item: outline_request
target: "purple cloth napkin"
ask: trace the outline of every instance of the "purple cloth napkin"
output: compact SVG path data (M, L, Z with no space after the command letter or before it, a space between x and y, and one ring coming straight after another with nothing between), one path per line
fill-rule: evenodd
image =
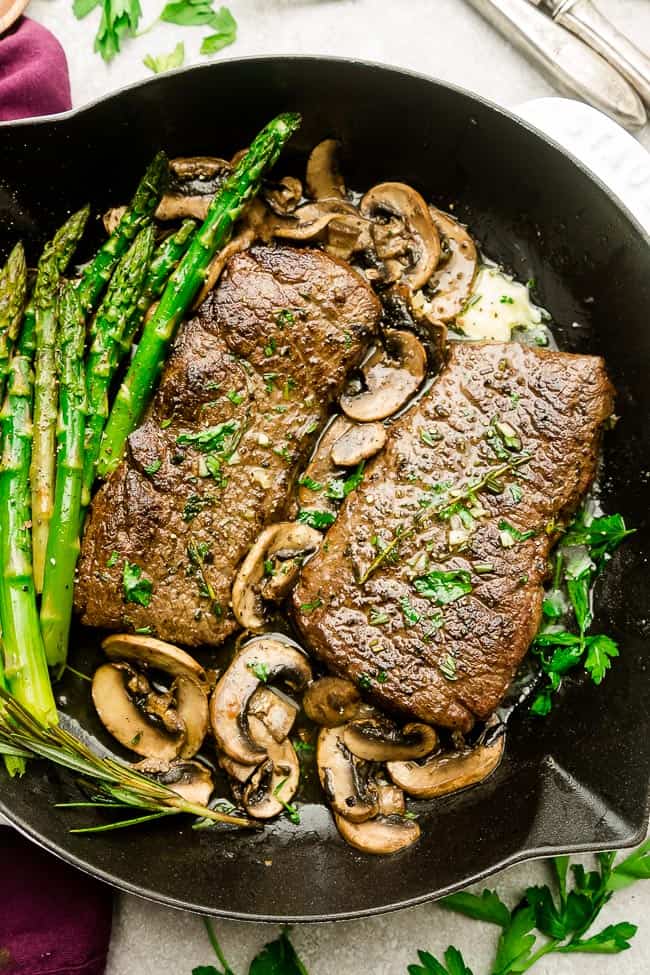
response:
M6 121L20 118L57 113L71 109L71 97L67 63L63 49L54 36L39 24L26 17L21 17L8 32L0 36L0 121Z
M112 910L112 894L108 887L79 872L27 841L13 829L0 828L0 861L2 868L0 903L0 974L5 975L103 975L110 937Z

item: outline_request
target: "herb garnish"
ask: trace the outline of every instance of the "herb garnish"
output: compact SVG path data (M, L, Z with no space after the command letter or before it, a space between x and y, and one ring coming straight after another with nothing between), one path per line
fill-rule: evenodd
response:
M371 626L377 626L382 625L388 622L390 618L388 614L384 612L377 610L371 610L369 614L368 621Z
M301 820L299 812L296 805L284 800L280 797L279 792L286 783L288 779L286 777L280 781L273 792L274 797L276 797L285 810L290 821L295 825L300 825Z
M299 480L299 485L305 487L309 490L315 492L319 492L323 489L324 485L320 482L313 479L307 475L302 475Z
M110 555L106 563L106 567L110 568L116 565L119 560L119 553L115 550L113 550Z
M298 522L309 525L309 526L318 530L326 530L336 519L334 514L330 512L312 509L302 509L299 513L297 518Z
M214 499L212 496L193 493L188 498L184 506L182 517L185 522L190 522L204 509L212 506Z
M498 523L500 545L505 548L510 548L517 544L534 537L538 533L533 529L522 532L505 520L501 519Z
M153 462L143 467L143 471L148 475L152 475L156 473L162 467L162 462L160 458L156 458Z
M144 607L148 607L151 600L153 589L153 585L152 581L143 576L143 571L141 567L136 564L125 561L122 580L123 584L124 599L125 603L135 603Z
M233 438L239 430L239 424L235 421L227 421L194 433L180 434L176 439L177 446L191 446L200 452L225 452L230 443L229 438Z
M337 500L343 500L354 490L360 485L363 480L364 463L363 461L357 466L356 470L345 479L334 479L330 481L327 487L327 496L332 499Z
M190 541L187 546L187 552L190 562L198 577L200 596L209 599L215 616L221 617L223 611L221 605L217 599L216 594L212 586L207 577L205 569L206 561L212 556L207 542L194 542Z
M304 603L300 605L300 610L302 613L309 614L321 606L322 606L322 600L318 598L310 602Z
M406 626L411 627L417 624L420 620L420 616L410 602L408 596L403 596L400 601L400 605Z
M422 442L428 446L434 447L439 442L444 439L442 434L435 429L426 430L421 428L419 435Z
M270 668L268 663L261 661L256 661L247 665L248 667L254 675L260 682L265 683L268 681L270 674Z
M414 585L419 594L434 601L438 605L444 605L454 602L472 591L471 576L467 570L452 570L446 571L434 570L414 580Z
M146 55L143 59L144 66L148 68L155 74L161 73L182 66L185 60L185 48L183 42L179 42L173 50L168 54L164 54L156 56L150 55Z

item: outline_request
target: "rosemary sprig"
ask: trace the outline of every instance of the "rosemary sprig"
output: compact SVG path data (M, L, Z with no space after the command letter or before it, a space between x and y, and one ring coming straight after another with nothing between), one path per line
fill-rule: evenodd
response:
M471 499L480 491L503 475L513 471L531 459L531 455L522 453L515 458L499 465L488 469L482 477L461 487L447 493L444 502L437 506L430 506L417 512L412 519L413 523L411 527L405 530L398 530L391 542L382 549L361 576L358 581L360 585L364 584L370 577L387 559L391 558L398 545L406 539L410 538L430 519L437 517L444 517L449 508L461 501Z
M233 815L188 801L171 789L118 760L97 755L81 741L60 726L47 726L31 714L8 692L0 686L0 754L19 754L46 759L92 780L96 795L90 805L102 807L110 806L136 808L156 814L109 825L111 828L143 822L160 816L183 813L239 827L256 828L258 824L242 816ZM100 826L83 829L78 832L97 832L107 827Z

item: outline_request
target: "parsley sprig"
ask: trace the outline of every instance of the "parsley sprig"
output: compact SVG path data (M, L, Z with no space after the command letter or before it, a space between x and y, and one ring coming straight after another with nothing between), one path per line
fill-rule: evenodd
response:
M626 528L623 516L616 514L593 518L584 509L569 527L556 551L552 586L543 603L543 625L532 646L532 651L539 660L545 679L544 685L533 701L531 707L532 712L541 716L548 714L552 707L553 694L560 688L565 675L581 665L596 685L601 683L615 658L619 656L619 650L615 640L605 634L588 634L592 623L591 594L596 579L620 543L634 531ZM567 631L558 624L569 606L574 617L577 633Z
M552 884L528 887L520 901L511 910L494 890L485 890L480 894L464 891L450 896L439 902L443 908L480 922L494 925L499 930L494 959L487 975L520 975L531 970L544 957L555 954L617 954L629 948L638 926L625 921L606 926L594 934L590 933L604 908L616 892L642 879L650 879L650 840L616 865L614 853L602 853L597 856L597 869L588 872L581 863L571 864L568 856L554 857ZM268 943L250 964L247 975L309 975L291 942L285 929L276 940ZM407 967L408 975L474 975L457 946L449 946L440 961L426 950L417 951L418 962ZM192 975L236 975L226 960L211 922L204 918L210 941L220 966L201 966L193 970Z

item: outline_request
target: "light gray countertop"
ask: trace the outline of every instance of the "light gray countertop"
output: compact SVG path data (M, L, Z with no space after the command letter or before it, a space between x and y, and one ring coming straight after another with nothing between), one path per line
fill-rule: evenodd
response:
M223 52L224 57L271 53L308 53L350 56L398 65L458 83L508 107L553 91L536 70L460 0L229 0L239 24L239 40ZM492 929L450 914L431 904L362 921L296 927L292 937L311 975L406 975L407 964L415 962L418 947L440 954L451 942L462 948L475 975L486 973L496 939ZM54 31L66 49L70 65L74 104L78 106L128 83L150 76L141 59L147 54L169 52L181 38L185 43L188 63L204 60L197 52L203 32L161 24L145 36L126 43L124 52L108 67L91 51L99 10L82 22L72 17L70 0L33 0L29 13ZM202 924L198 917L165 909L130 896L120 896L117 904L108 975L190 975L193 966L214 963ZM557 955L540 962L533 971L542 975L647 975L650 968L650 883L620 893L602 915L603 925L624 919L641 925L631 950L620 956ZM216 923L227 958L239 973L265 941L275 937L277 927L222 921ZM650 2L646 0L598 0L600 6L631 36L650 47ZM527 885L545 882L549 866L540 862L516 866L487 882L514 904ZM143 0L143 24L148 24L162 5L162 0ZM650 149L650 129L646 127L639 140Z

